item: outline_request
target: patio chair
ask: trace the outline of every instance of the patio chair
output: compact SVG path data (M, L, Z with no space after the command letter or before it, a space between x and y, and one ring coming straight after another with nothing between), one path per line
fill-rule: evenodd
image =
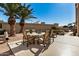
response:
M54 41L54 39L56 35L54 32L53 34L53 30L50 30L50 38L53 39L53 43Z
M46 30L45 34L41 39L40 37L38 42L44 45L45 48L45 46L50 44L50 34L49 30Z
M26 43L28 48L29 43L30 44L34 44L34 40L35 38L36 37L27 35L28 31L24 31L23 34L23 44Z
M2 42L6 42L6 34L5 34L3 29L0 29L0 41Z

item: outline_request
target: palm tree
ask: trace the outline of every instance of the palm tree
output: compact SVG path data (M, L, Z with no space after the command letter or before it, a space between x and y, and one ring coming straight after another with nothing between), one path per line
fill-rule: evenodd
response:
M37 18L35 17L32 15L31 15L33 11L33 9L29 9L30 5L25 6L27 5L25 4L21 5L20 6L18 9L19 12L17 13L18 17L16 17L20 19L20 28L21 26L20 33L22 33L23 32L25 21L26 20L30 18Z
M0 3L0 7L1 7L0 11L4 13L4 15L9 16L8 21L9 26L10 24L10 36L15 36L16 31L15 30L16 19L15 21L16 17L17 10L20 4L18 3Z

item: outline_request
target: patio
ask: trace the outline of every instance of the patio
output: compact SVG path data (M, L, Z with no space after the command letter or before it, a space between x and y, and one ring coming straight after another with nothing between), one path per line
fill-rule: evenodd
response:
M5 42L6 43L0 44L0 56L11 56L9 55L13 56L14 54L12 52L9 48L7 44L7 42ZM16 36L14 37L9 37L10 40L8 42L13 42L21 39L19 38L22 38L22 34L16 34Z
M35 56L33 55L38 56L36 55L41 56L79 56L79 50L78 52L79 48L79 44L78 46L79 42L78 44L79 40L79 37L71 36L67 35L69 36L65 35L64 36L60 35L62 36L57 36L57 38L55 38L55 42L53 43L48 47L46 47L46 48L41 45L42 46L36 45L30 45L27 49L26 45L22 45L20 42L18 45L14 44L15 43L18 41L23 41L21 40L22 36L21 34L17 34L15 39L13 38L9 38L12 39L7 42L9 42L9 46L6 44L8 43L0 44L0 55L8 56L6 55L10 56L14 56L12 55L19 56ZM10 50L9 48L10 45Z

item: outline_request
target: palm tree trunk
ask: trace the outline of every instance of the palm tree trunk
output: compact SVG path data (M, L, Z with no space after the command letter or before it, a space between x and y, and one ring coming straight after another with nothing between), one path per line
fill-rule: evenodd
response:
M24 27L25 22L23 18L22 18L19 25L20 25L21 29L20 28L20 33L23 33Z
M9 16L8 23L10 26L10 36L15 36L16 32L15 27L16 24L15 21L16 23L15 18L16 17L12 16L10 18Z
M20 23L20 33L23 33L24 27L24 23Z
M21 27L20 32L21 33L23 33L24 27L25 26L19 26Z
M10 36L15 36L16 33L15 28L15 23L14 25L10 25Z

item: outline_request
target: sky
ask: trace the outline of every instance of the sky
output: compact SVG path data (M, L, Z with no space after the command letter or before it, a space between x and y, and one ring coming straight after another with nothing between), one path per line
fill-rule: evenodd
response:
M47 24L59 23L59 25L65 25L69 23L71 23L75 21L75 5L72 3L31 3L31 7L29 8L33 8L33 12L34 10L33 14L36 18L37 16L37 19L29 19L25 21L27 22L31 22L31 23L39 21L41 22L45 22ZM6 22L7 22L8 17L4 15L4 14L0 12L0 19L1 19ZM19 20L16 21L19 22Z

